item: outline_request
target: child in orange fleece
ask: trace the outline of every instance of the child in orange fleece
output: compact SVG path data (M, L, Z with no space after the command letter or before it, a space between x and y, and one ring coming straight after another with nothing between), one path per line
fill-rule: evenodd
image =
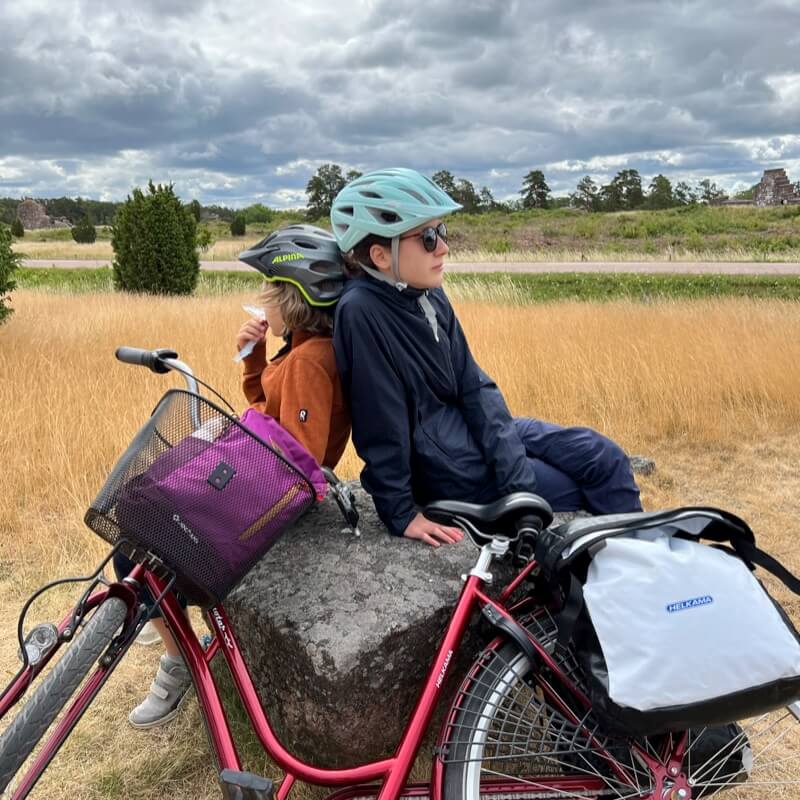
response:
M251 343L255 343L251 353L244 358L243 390L248 403L274 418L300 442L321 465L334 468L342 455L350 434L350 419L336 369L332 340L333 309L342 291L344 277L340 252L333 236L324 230L306 225L292 225L271 234L255 247L240 254L240 259L264 273L267 282L261 296L266 320L250 319L239 329L236 342L239 350ZM129 715L129 722L136 728L147 728L165 723L174 717L191 683L191 678L169 629L160 617L153 617L153 623L163 639L166 649L148 695ZM266 334L269 329L287 343L270 361L266 360Z

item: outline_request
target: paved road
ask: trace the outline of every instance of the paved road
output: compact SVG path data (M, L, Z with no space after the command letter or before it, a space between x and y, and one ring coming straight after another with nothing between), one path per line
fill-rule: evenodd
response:
M510 272L529 273L580 272L595 273L600 272L712 274L716 273L743 274L800 275L800 263L734 262L610 262L536 262L448 263L448 270L454 272ZM110 262L102 260L38 260L26 259L22 262L25 267L96 268L108 266ZM220 270L251 271L252 268L240 262L202 261L201 268L205 270Z

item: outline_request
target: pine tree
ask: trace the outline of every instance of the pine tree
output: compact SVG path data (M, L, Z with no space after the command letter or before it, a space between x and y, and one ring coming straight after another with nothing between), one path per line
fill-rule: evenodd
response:
M10 230L3 225L0 225L0 325L14 311L7 305L10 301L9 294L16 286L12 276L19 266L19 256L12 250L12 243L13 239Z
M675 203L673 192L672 184L666 176L659 174L653 178L648 188L648 192L646 200L646 206L651 209L664 209L672 207Z
M338 164L329 163L320 166L316 173L309 181L306 187L306 193L308 197L307 216L310 221L329 217L334 199L345 185L351 180L350 175L355 173L348 173L348 177L343 176L341 168Z
M588 174L579 181L574 192L570 196L570 202L573 207L582 209L590 212L599 210L601 201L599 187Z
M532 170L527 174L523 180L523 187L520 192L523 208L529 209L536 208L547 208L549 203L550 189L541 170Z
M244 236L246 232L246 223L244 214L238 213L230 224L230 231L232 236Z
M171 185L156 185L149 181L147 194L137 187L117 211L112 229L112 246L116 255L112 266L115 286L125 291L157 294L178 295L191 294L196 285L199 271L199 261L196 248L196 223L192 214L180 202Z
M96 241L97 234L96 229L89 219L88 215L84 215L78 223L71 230L72 237L75 242L85 244L90 244Z

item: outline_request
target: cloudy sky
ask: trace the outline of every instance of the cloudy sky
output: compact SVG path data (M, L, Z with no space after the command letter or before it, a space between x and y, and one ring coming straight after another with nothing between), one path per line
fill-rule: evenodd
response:
M647 180L658 172L692 182L708 176L730 190L755 183L764 168L785 165L792 180L800 180L800 0L671 2L660 0L322 0L237 0L151 0L99 2L23 0L0 3L0 196L78 196L117 200L148 179L173 182L182 198L236 206L259 202L278 207L305 205L305 183L321 163L332 162L363 171L384 166L410 166L430 174L442 168L492 190L497 198L513 197L529 169L542 169L555 193L569 193L583 174L604 182L622 167L636 167Z

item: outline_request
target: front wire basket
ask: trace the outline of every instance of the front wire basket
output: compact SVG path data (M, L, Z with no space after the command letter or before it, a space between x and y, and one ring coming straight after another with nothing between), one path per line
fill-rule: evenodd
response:
M112 471L84 518L88 527L112 545L125 538L133 547L123 546L127 555L140 564L157 557L176 577L176 588L191 601L210 606L223 598L279 536L282 531L315 502L315 492L310 480L269 443L254 435L235 418L203 396L175 388L166 393Z

